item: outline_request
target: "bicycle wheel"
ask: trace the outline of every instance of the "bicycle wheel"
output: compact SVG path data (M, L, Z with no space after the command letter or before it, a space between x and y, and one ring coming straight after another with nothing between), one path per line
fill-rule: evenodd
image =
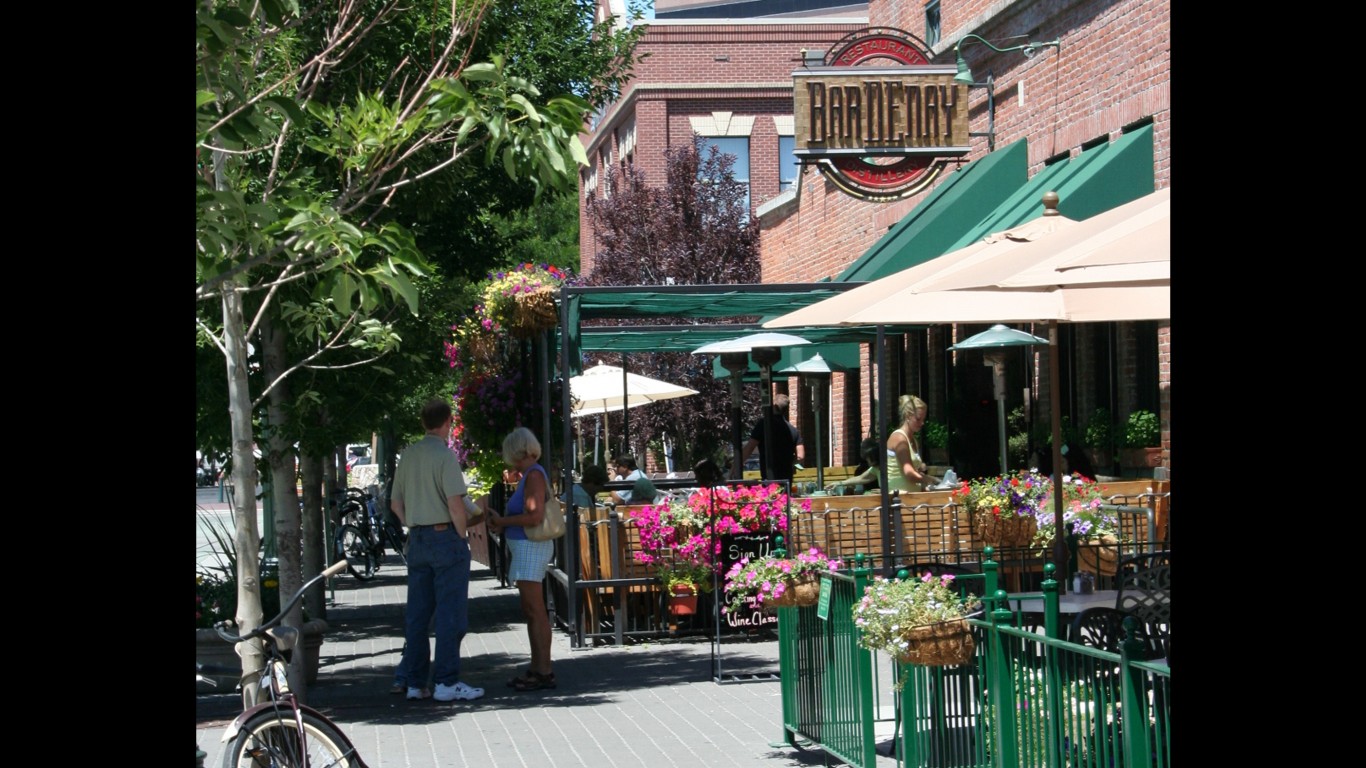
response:
M407 564L406 555L404 551L404 535L396 522L386 522L382 530L384 534L383 538L389 547L398 555L400 559L405 565Z
M283 711L264 710L251 717L224 751L222 761L223 768L320 768L347 768L358 764L353 752L346 747L346 741L335 727L317 715L306 710L302 712L303 734L298 731L289 712Z
M364 531L354 525L344 525L339 530L337 536L337 549L339 557L347 559L349 572L358 579L364 581L374 577L376 568L376 558L369 538Z

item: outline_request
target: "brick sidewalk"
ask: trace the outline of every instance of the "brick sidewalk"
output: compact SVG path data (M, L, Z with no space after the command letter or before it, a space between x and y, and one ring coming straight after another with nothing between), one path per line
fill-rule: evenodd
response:
M346 733L370 768L449 766L559 766L628 767L764 765L777 766L826 764L824 753L783 745L776 641L728 642L719 647L722 673L754 673L749 681L720 684L712 681L712 645L706 638L571 650L567 634L557 630L551 643L558 689L516 693L505 682L527 666L528 644L515 590L500 588L489 569L475 563L470 590L470 632L462 646L463 681L487 689L486 697L473 702L410 702L387 692L401 651L405 570L392 555L371 582L361 583L348 575L334 578L319 679L309 690L309 703L332 718ZM197 696L197 743L208 755L205 765L219 764L223 729L240 706L234 694Z

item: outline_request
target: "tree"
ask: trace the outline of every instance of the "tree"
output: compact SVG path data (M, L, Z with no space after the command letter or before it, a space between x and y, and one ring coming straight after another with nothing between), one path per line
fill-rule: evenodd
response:
M695 285L759 282L759 227L747 208L745 186L733 178L734 155L724 154L695 134L690 144L666 151L666 177L663 186L651 186L635 165L619 164L606 176L603 197L589 197L585 208L600 246L593 272L585 277L589 285ZM632 362L631 370L652 377L677 382L698 390L699 396L667 401L631 411L632 434L644 445L662 440L666 433L675 444L675 459L687 467L701 457L720 459L731 432L728 385L697 357L686 353L654 353L644 362ZM757 418L759 406L750 399L745 419ZM651 323L686 323L694 320L651 319ZM733 318L731 322L755 322L758 318ZM611 324L626 324L627 320L612 320Z
M295 0L205 1L196 5L197 165L196 320L200 343L218 349L225 363L237 527L234 539L238 557L238 626L246 632L261 622L253 490L258 476L251 450L260 434L252 418L269 398L272 424L288 419L287 379L332 354L364 355L343 363L354 367L396 348L394 328L376 317L397 300L416 314L420 294L413 280L430 272L411 230L392 217L393 200L419 183L462 165L498 165L508 177L529 184L535 194L569 188L586 157L576 135L590 104L572 93L545 99L531 82L508 72L501 57L469 65L470 52L489 0L461 1L422 14L392 0L364 4L346 0L299 5ZM260 364L265 378L255 393L250 386L247 340L263 330ZM281 551L281 591L290 593L300 585L298 552ZM245 681L263 665L259 645L242 649ZM273 468L292 480L293 455ZM307 353L295 358L289 346L313 342ZM285 503L278 511L297 519L297 505ZM254 683L243 694L255 699ZM298 608L288 622L298 626Z

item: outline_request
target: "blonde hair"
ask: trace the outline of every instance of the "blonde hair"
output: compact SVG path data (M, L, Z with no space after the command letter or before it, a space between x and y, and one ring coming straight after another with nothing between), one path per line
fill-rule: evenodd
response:
M913 395L907 394L901 396L898 403L898 413L904 423L910 419L919 409L925 408L928 415L927 404L920 397Z
M542 449L539 441L531 430L525 427L518 427L508 434L502 444L502 455L506 463L512 464L526 457L537 459L541 457Z

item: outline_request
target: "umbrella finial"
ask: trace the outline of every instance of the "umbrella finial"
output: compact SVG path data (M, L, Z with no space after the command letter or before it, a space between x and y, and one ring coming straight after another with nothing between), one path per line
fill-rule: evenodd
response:
M1054 191L1049 190L1042 195L1042 201L1045 208L1043 216L1056 216L1060 215L1057 207L1059 203L1059 195Z

